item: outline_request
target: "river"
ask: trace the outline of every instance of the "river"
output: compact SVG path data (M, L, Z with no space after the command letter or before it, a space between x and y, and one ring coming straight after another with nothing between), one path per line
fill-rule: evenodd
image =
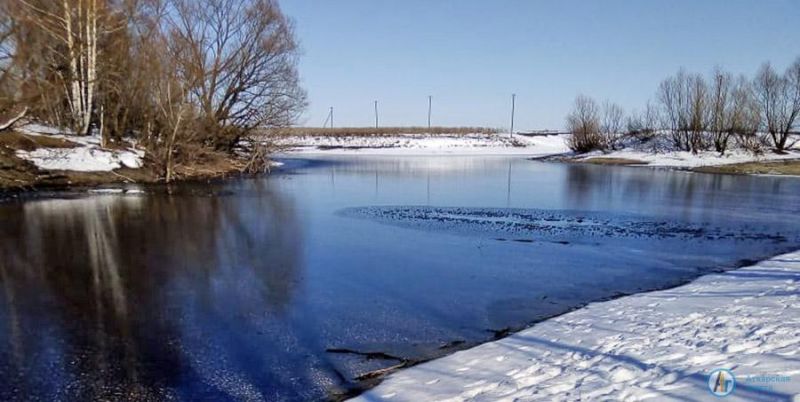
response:
M800 180L793 178L729 176L638 168L544 163L509 157L286 157L284 167L263 177L146 188L143 194L58 193L0 203L0 400L175 399L317 400L341 398L375 382L358 377L375 370L427 360L490 340L593 301L681 284L698 276L800 248Z

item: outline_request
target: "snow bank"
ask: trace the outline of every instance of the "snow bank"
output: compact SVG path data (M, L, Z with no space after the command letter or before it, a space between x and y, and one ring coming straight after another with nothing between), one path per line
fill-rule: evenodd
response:
M512 139L508 134L457 134L451 135L403 134L405 135L367 136L292 136L282 139L280 143L291 148L291 153L383 155L521 155L539 156L558 154L569 152L563 135L528 137L516 134Z
M123 151L113 151L101 149L94 147L78 147L76 148L41 148L31 152L18 151L17 155L32 162L41 169L49 170L92 171L111 171L122 167L141 168L144 152L127 150Z
M587 307L538 324L517 334L399 372L357 399L365 401L385 400L410 401L538 400L716 400L708 388L709 374L715 369L728 369L735 375L736 387L726 400L800 400L800 251L773 258L750 267L703 277L687 285L669 290L634 295L606 302L591 304Z
M695 154L683 151L676 151L661 153L647 152L631 149L625 149L608 153L593 152L583 155L578 159L595 158L620 158L641 160L649 166L658 167L693 168L703 166L713 166L751 162L759 162L795 159L800 159L800 151L790 151L785 154L777 154L768 152L760 156L756 156L744 150L731 150L724 155L708 151Z
M19 157L33 162L38 168L46 170L64 170L88 172L93 171L111 171L122 167L139 168L143 165L144 152L136 149L114 150L100 148L100 139L98 135L80 136L75 136L65 131L50 127L33 124L29 124L20 128L19 131L28 135L41 135L68 140L79 145L73 148L40 148L33 151L17 151L16 153Z

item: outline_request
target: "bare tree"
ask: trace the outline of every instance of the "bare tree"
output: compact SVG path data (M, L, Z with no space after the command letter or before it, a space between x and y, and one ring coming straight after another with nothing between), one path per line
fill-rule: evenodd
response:
M121 28L110 24L112 13L108 0L64 0L54 1L18 0L24 11L23 16L31 23L50 36L56 43L49 48L56 51L64 62L65 70L55 70L64 79L72 126L78 134L85 135L89 133L96 104L97 88L97 80L99 68L99 43L104 35Z
M736 136L739 146L756 153L760 153L763 143L759 137L758 132L760 121L760 117L758 104L754 97L752 84L745 76L740 76L733 82L730 94L730 104L728 114L730 132Z
M706 149L707 145L704 137L708 127L709 119L708 94L708 86L703 76L699 74L691 75L688 82L689 96L689 108L690 124L687 130L690 139L691 149L693 153Z
M567 117L567 127L571 134L567 144L574 152L588 152L594 150L605 150L607 147L604 136L601 133L601 123L597 104L592 98L580 95L574 100L573 110Z
M676 76L666 78L660 83L657 94L657 98L662 109L662 125L664 129L670 133L674 145L680 149L684 149L688 148L688 142L683 136L682 128L685 127L687 119L685 115L683 106L686 102L685 100L686 94L682 87L684 80L685 71L681 69Z
M708 128L716 151L722 154L726 151L729 139L733 132L731 117L732 113L732 93L733 79L730 73L725 72L718 68L713 73L711 79L711 85L708 102L709 108L709 121Z
M11 80L12 63L14 59L16 48L14 41L14 36L16 29L15 19L12 16L7 1L0 3L0 113L9 108L13 105L14 97L16 91Z
M706 145L703 137L708 124L708 116L707 97L708 89L704 78L700 75L686 73L682 68L675 76L666 79L660 84L657 96L662 109L662 126L669 132L673 144L677 149L686 151L697 152L704 149Z
M797 59L782 77L773 68L770 63L765 63L756 75L754 82L754 91L759 105L761 116L761 126L771 138L773 147L779 152L786 149L793 128L800 113L800 59Z
M603 112L600 130L605 138L604 141L607 147L611 149L617 149L621 146L624 135L623 130L623 125L625 118L625 113L621 106L608 100L603 103Z
M286 126L295 121L305 104L305 92L298 86L297 61L298 48L293 35L293 25L284 17L275 1L271 0L173 0L170 15L170 29L172 53L178 64L180 73L187 86L191 99L201 114L206 130L211 135L205 140L218 149L230 149L237 145L239 139L257 129Z
M643 111L633 110L626 120L626 129L629 136L638 140L640 143L652 140L656 133L659 121L658 108L654 106L650 100L648 100Z
M789 66L785 74L785 78L787 81L790 103L790 112L785 124L785 131L781 133L780 150L788 149L794 146L794 143L789 143L792 131L797 129L800 124L800 56Z

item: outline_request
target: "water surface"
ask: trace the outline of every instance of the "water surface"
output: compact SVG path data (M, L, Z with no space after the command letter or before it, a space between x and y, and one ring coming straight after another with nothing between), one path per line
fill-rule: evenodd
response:
M0 400L166 399L230 398L260 400L298 400L334 398L367 384L355 379L370 371L399 364L387 355L411 361L435 357L490 339L595 300L679 284L710 271L728 268L800 247L800 179L729 176L618 167L550 164L498 157L355 157L287 160L286 168L267 177L149 189L145 195L83 195L0 203Z

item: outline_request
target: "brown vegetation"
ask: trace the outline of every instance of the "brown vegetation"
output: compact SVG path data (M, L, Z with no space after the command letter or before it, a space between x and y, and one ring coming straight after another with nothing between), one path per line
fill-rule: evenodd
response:
M29 135L9 130L0 135L0 194L5 190L16 190L50 188L67 186L71 187L92 186L100 184L123 183L155 183L164 182L163 172L149 165L139 169L121 168L108 172L46 171L40 170L32 163L16 156L16 151L33 151L40 148L73 148L81 145L69 140L42 135ZM201 180L247 172L248 161L243 158L231 158L226 152L207 150L191 161L175 164L171 170L172 180Z
M0 135L0 148L7 148L13 151L21 150L24 151L32 151L39 148L73 148L78 146L78 144L68 140L46 136L34 135L28 135L14 131L9 131Z
M298 49L291 21L285 18L275 0L45 0L19 0L0 3L0 116L15 115L24 109L28 119L71 130L78 135L99 132L104 148L133 139L147 149L147 165L167 182L173 179L181 166L195 166L208 159L206 154L234 156L244 155L246 168L263 169L265 150L250 140L257 130L290 126L305 106L305 93L299 86L297 70Z
M598 149L607 149L606 141L601 132L601 126L597 103L592 99L583 95L579 95L575 100L573 110L567 117L567 125L568 131L572 134L568 140L568 146L574 151L583 153Z
M749 175L753 174L768 175L789 175L800 176L800 160L785 160L783 161L776 161L754 162L715 166L707 166L694 169L694 171L706 173L739 174L744 174Z
M581 159L580 162L585 163L603 165L617 165L621 166L634 165L645 165L649 164L649 162L636 159L625 158L605 157L590 157L592 158Z

